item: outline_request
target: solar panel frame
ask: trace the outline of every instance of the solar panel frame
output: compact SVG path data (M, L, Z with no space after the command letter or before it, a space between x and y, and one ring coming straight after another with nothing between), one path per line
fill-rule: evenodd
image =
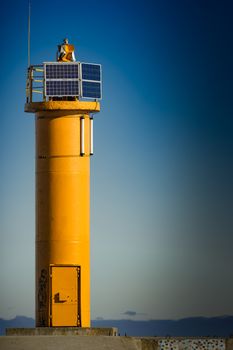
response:
M100 64L96 64L83 62L44 62L44 93L46 97L77 97L87 99L102 100L102 68Z
M81 69L81 80L94 81L100 82L101 80L101 65L99 64L95 64L83 62L80 63ZM89 68L89 73L87 70L85 73L85 69L83 68ZM88 74L93 74L93 75L88 77ZM93 68L98 68L94 70L93 69Z
M82 80L81 85L81 93L82 97L92 99L101 99L102 94L101 91L101 83L98 81L92 81Z
M79 62L65 62L61 63L55 62L44 62L44 74L45 84L44 82L45 90L45 96L50 97L75 97L80 95L80 73Z
M79 81L71 80L47 80L45 84L45 86L46 96L55 97L72 97L79 96L80 88L80 83Z
M99 64L90 63L86 62L80 62L80 70L81 84L80 89L81 87L80 93L82 98L91 99L101 100L102 98L102 66ZM99 80L95 79L88 79L84 76L83 71L83 66L87 66L89 65L91 67L99 67ZM84 93L85 89L84 84L85 86L85 82L89 83L93 83L93 87L97 82L99 84L100 88L100 94L95 96L89 96Z
M55 62L44 62L44 70L45 74L44 75L46 80L57 79L80 79L80 75L79 62L61 62L63 63ZM53 73L55 72L57 74L62 72L63 74L62 76L47 76L47 69L55 68L56 66L56 68ZM77 76L68 76L70 73L68 68L70 68L70 72L72 67L74 72L76 68L76 75Z

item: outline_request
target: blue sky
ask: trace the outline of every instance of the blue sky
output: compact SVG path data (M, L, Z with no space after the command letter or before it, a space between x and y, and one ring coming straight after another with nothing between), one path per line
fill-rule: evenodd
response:
M187 0L103 1L60 1L31 0L31 58L32 64L55 60L56 46L66 36L75 45L77 60L103 64L103 98L100 112L94 119L94 133L95 154L91 161L91 251L92 317L116 318L131 317L123 314L128 310L136 312L135 319L176 318L201 315L206 316L233 314L233 283L231 277L233 234L232 210L233 178L232 156L233 152L232 91L233 72L232 67L233 6L230 1ZM24 113L26 68L27 64L27 1L15 1L1 3L2 63L0 93L1 102L0 135L1 178L0 185L0 317L9 318L18 314L34 317L34 116Z

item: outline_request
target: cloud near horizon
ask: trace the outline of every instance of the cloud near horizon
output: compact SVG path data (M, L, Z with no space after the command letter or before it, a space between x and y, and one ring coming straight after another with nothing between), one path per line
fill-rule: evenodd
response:
M129 310L126 311L122 314L125 315L130 316L143 315L147 315L144 313L139 313L135 311Z

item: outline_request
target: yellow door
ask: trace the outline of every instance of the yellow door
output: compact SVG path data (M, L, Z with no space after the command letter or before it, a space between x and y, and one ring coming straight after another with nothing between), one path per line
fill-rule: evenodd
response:
M51 312L51 326L55 327L58 326L81 326L80 313L79 307L80 303L79 298L79 285L80 267L72 266L53 266L52 269L51 279L52 285Z

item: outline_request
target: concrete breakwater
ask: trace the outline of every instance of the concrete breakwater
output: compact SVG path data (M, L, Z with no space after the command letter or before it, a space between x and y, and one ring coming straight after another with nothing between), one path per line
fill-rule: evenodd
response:
M70 333L66 335L18 335L9 335L0 337L0 350L27 350L32 349L37 350L42 349L59 350L63 350L67 349L72 350L101 350L105 349L118 350L194 350L233 350L233 338L184 338L180 337L175 338L147 337L134 337L106 335L71 335Z

